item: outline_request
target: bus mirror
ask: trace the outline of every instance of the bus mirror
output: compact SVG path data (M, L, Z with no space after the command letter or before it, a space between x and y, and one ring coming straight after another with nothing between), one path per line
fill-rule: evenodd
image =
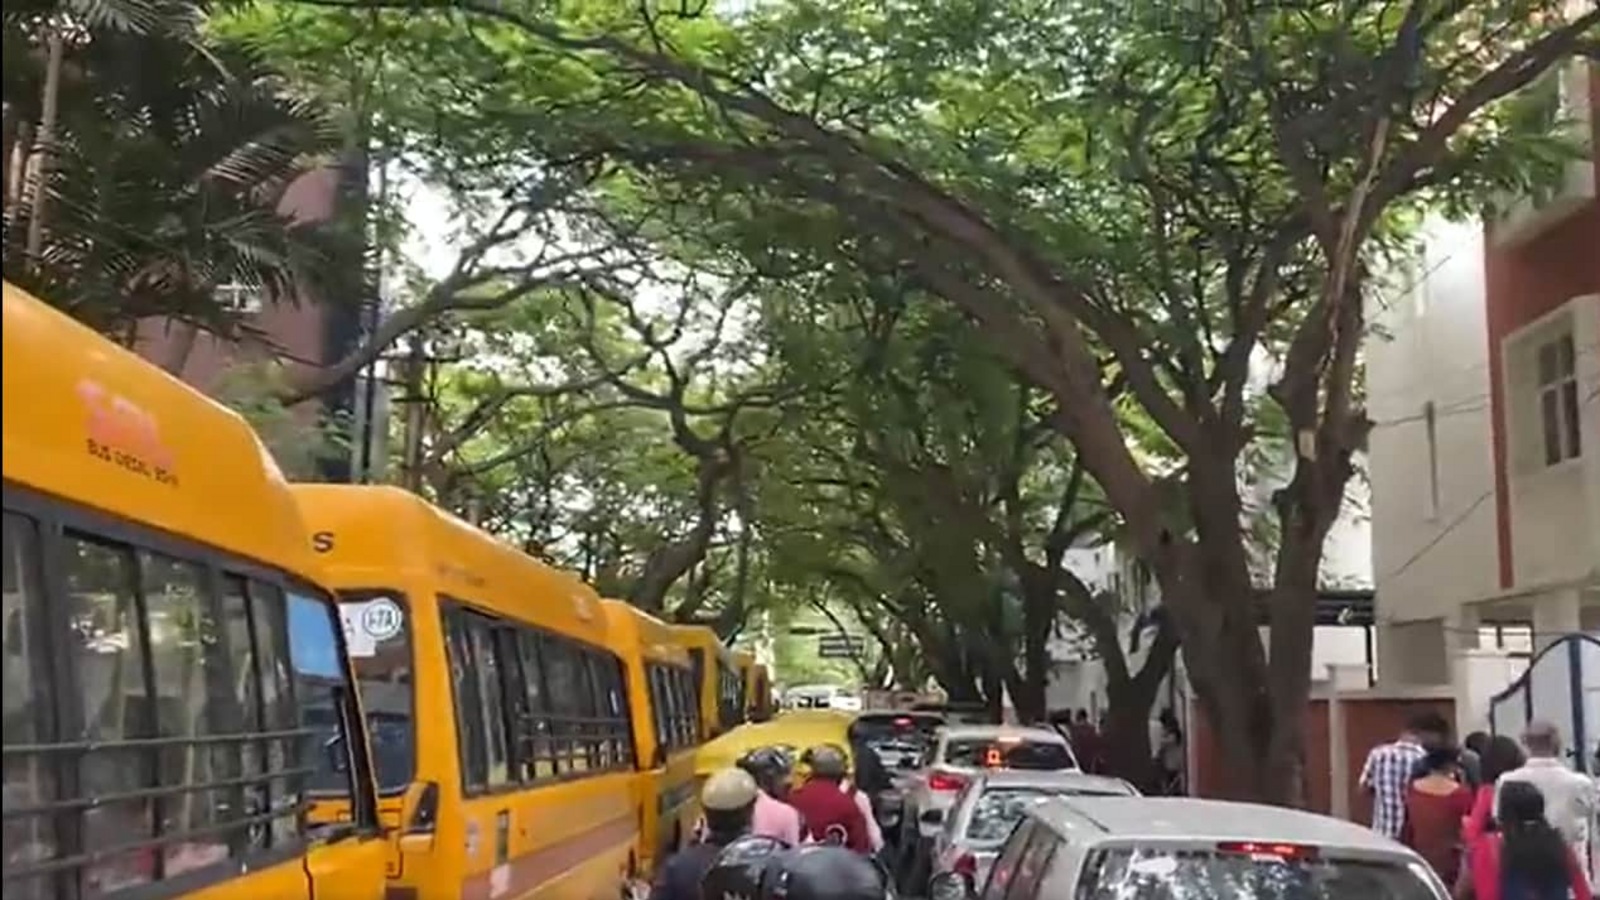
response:
M322 748L328 765L331 771L340 774L346 774L349 769L348 757L344 751L344 740L342 735L336 735L323 743Z

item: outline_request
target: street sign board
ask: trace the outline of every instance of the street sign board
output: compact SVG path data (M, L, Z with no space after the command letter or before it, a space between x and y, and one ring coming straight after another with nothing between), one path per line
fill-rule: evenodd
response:
M862 655L864 648L864 643L861 638L856 636L836 633L823 635L818 638L818 656L828 659L856 658Z

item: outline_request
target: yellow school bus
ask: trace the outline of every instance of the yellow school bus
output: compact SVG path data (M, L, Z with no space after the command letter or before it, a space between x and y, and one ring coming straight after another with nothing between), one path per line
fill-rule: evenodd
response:
M694 753L699 743L699 715L696 706L688 652L673 641L669 626L630 604L610 599L604 601L612 647L621 653L627 673L629 705L639 766L634 795L640 828L638 858L641 871L649 871L681 846L699 816L694 780Z
M725 647L711 628L695 625L675 625L670 627L675 641L689 653L696 694L696 702L702 718L701 728L702 741L709 741L744 722L743 688L732 653Z
M600 599L575 576L553 569L403 490L387 487L297 484L293 490L311 530L311 541L340 597L349 651L368 712L378 779L380 817L393 831L388 871L391 900L616 900L627 879L639 828L631 799L635 760L622 662L608 647L607 623Z
M4 728L5 799L3 889L8 900L127 898L381 900L385 889L371 759L334 607L285 480L242 418L8 283L3 296ZM342 822L310 816L311 796L336 791L344 798Z

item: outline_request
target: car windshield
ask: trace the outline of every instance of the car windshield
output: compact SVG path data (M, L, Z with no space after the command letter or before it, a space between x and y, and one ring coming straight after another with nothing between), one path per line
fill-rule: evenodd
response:
M978 848L997 846L1003 843L1031 806L1053 796L1123 796L1117 792L1105 790L1079 790L1063 787L1007 787L988 789L975 800L963 842Z
M987 790L976 799L966 830L964 842L976 846L997 845L1003 842L1026 814L1029 808L1050 796L1047 792L1037 789L1018 789L1008 788Z
M889 716L863 715L851 725L851 736L873 750L886 767L895 768L908 759L920 758L931 743L937 728L944 724L938 717L897 715Z
M1270 854L1225 853L1131 848L1100 852L1085 869L1077 896L1083 900L1255 900L1262 897L1277 900L1444 900L1420 865L1331 858L1287 859Z
M1076 761L1065 745L1061 743L1034 740L998 741L991 739L953 739L948 742L945 752L945 762L952 766L970 768L996 768L1030 770L1067 770L1076 768Z

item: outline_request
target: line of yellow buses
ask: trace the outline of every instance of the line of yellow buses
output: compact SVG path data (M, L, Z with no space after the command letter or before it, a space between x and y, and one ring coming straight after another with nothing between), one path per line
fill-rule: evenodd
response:
M750 655L728 651L709 628L666 624L504 544L410 493L387 487L289 483L241 417L7 283L3 317L4 420L4 890L7 900L256 900L614 900L684 840L698 815L693 752L720 731L771 713L768 674Z

